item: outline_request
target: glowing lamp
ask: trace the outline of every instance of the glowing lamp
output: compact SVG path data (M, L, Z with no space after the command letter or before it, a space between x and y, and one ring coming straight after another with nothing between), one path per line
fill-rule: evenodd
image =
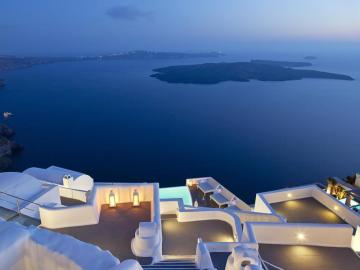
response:
M302 233L298 233L297 235L297 239L301 241L305 239L305 235Z
M337 211L339 210L339 207L338 206L334 206L334 210Z
M109 207L113 208L116 207L116 202L115 195L112 189L109 194Z
M138 191L135 189L133 193L133 206L136 207L140 206L140 200Z
M292 194L290 193L288 193L287 196L288 198L292 198Z

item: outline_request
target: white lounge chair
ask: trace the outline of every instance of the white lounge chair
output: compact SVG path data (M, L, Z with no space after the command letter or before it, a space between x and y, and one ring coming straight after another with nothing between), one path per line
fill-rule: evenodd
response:
M216 190L220 185L216 180L211 177L204 179L198 183L198 187L204 194L205 195L209 193L212 193L216 191Z
M235 195L226 189L225 188L222 188L218 189L218 192L216 192L210 196L210 200L211 199L220 207L229 205L232 201L236 198Z

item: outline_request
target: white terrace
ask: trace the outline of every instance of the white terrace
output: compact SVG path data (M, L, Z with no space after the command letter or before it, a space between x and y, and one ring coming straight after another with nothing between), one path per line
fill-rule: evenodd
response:
M46 169L31 168L21 173L0 173L0 222L0 269L26 270L51 269L220 269L353 269L360 268L360 260L356 252L360 252L360 215L316 185L304 186L257 194L253 208L247 204L213 178L209 177L187 179L185 187L160 188L158 183L98 183L86 174L53 166Z

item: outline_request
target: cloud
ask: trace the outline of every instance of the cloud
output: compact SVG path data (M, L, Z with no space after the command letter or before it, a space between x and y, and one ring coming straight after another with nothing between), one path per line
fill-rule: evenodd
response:
M152 19L153 12L145 11L140 10L134 6L127 5L129 6L116 6L109 8L106 12L107 15L111 18L120 20L131 21L135 21L140 19L144 19L148 20Z

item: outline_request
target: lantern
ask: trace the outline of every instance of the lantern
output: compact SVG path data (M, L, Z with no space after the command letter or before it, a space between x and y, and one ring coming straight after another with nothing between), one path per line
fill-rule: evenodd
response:
M133 193L133 206L136 207L140 206L140 200L138 191L135 189Z
M109 196L109 207L116 207L116 202L115 195L113 191L114 190L111 190Z

